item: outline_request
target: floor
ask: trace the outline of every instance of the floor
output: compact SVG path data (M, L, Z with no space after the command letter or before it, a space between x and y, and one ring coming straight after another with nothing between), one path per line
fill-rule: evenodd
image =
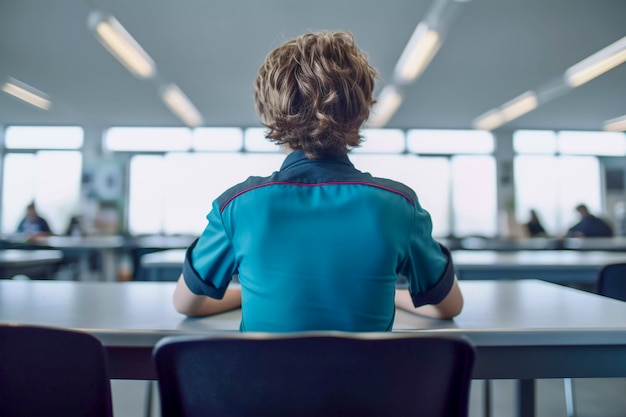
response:
M610 379L574 379L574 393L576 412L576 417L626 417L626 378L614 378ZM145 415L146 381L128 381L114 380L112 386L115 417L136 417ZM563 385L563 380L558 379L538 380L536 402L537 406L536 417L557 417L566 416L566 412ZM515 417L514 400L515 382L508 380L492 381L492 396L491 417ZM469 417L484 417L483 402L484 381L472 381ZM150 417L158 417L158 394L153 397L153 411Z

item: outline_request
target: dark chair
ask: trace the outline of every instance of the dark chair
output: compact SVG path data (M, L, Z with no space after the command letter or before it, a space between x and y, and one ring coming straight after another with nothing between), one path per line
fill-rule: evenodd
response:
M597 282L597 293L601 295L623 301L626 301L626 263L618 263L606 265L600 271Z
M1 324L0 329L0 416L6 417L19 416L109 417L113 416L111 392L105 349L99 340L89 334L76 331L44 327Z
M407 333L370 333L308 332L287 334L235 333L193 337L170 337L163 339L155 346L154 357L158 377L162 416L192 417L201 416L305 416L441 417L467 416L469 391L475 355L474 347L464 338L438 337Z

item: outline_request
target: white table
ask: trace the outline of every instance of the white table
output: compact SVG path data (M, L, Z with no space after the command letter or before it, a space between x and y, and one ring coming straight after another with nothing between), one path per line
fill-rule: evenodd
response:
M63 253L58 250L3 249L0 249L0 279L9 278L19 274L37 278L44 277L49 279L53 277L54 268L63 261Z
M458 241L449 241L451 245L448 247L452 250L460 249L465 250L483 250L506 251L533 250L561 250L565 249L583 251L626 251L626 236L616 236L614 237L589 237L583 238L569 237L565 238L549 237L498 238L496 237L469 237L458 239ZM442 243L446 244L446 240L443 238Z
M591 285L596 283L598 273L603 266L610 263L626 262L626 253L593 251L546 250L513 251L455 250L451 252L456 272L460 279L465 280L535 279L539 279L560 284L582 284ZM171 249L147 254L142 256L140 261L141 265L147 272L148 279L153 281L162 280L176 280L180 275L185 254L185 249Z
M565 238L562 244L563 248L582 251L588 250L617 251L626 251L626 237L622 236L617 236L613 237L608 237L604 238L600 237L588 238Z
M574 251L570 250L516 251L512 252L469 250L457 250L452 252L453 261L458 277L463 280L508 279L538 279L561 284L581 284L594 285L600 270L605 264L626 262L626 253L595 251Z
M47 247L57 249L63 251L68 257L74 254L78 257L79 269L79 278L84 279L90 276L89 258L92 253L96 253L101 256L102 264L102 269L98 273L97 280L112 281L117 281L117 271L118 261L117 256L121 253L125 246L125 241L124 237L117 235L96 235L92 236L51 236L37 240L37 244Z
M186 249L169 249L167 250L160 251L144 254L140 259L140 267L145 270L148 280L153 281L172 281L177 279L181 273L186 251Z
M557 350L577 346L594 348L626 345L626 303L577 290L535 280L518 280L514 281L464 281L460 282L466 301L463 313L454 320L445 321L429 319L398 309L394 326L395 331L435 331L439 333L465 334L480 347L504 347L508 349L536 349L539 345ZM28 323L88 330L100 337L107 346L113 350L130 346L150 348L164 335L201 333L218 330L237 331L240 318L240 310L200 319L185 318L173 309L172 296L175 284L167 282L110 282L32 281L0 281L0 322ZM602 366L606 359L595 363L571 363L566 357L551 363L537 364L513 361L496 368L486 368L480 360L475 375L480 378L545 378L571 376L589 377L626 375L626 361L607 368ZM116 369L116 377L146 377L131 370Z
M114 281L118 279L118 268L124 254L134 261L143 254L164 249L180 248L186 248L194 241L197 236L183 235L157 235L130 237L118 235L59 236L55 235L40 238L35 241L26 241L25 235L19 234L5 234L0 237L10 245L18 248L22 247L26 250L37 250L38 248L55 249L62 251L68 259L75 258L78 266L78 279L93 280ZM90 259L93 254L97 254L101 260L101 269L93 272L90 266Z
M142 249L179 249L186 248L194 242L198 235L148 235L143 236L129 237L126 244L128 247Z
M535 280L511 281L464 281L460 282L465 298L465 308L460 316L450 321L429 319L401 310L397 311L394 330L440 334L465 335L477 346L477 357L473 377L477 379L520 379L521 404L520 415L533 416L534 379L547 378L626 377L626 303L558 285ZM151 353L156 342L165 336L200 334L217 331L237 331L240 319L240 310L200 319L185 318L172 308L172 296L175 284L168 282L81 282L59 281L0 281L0 322L55 326L88 331L100 338L108 350L111 378L136 379L155 379Z

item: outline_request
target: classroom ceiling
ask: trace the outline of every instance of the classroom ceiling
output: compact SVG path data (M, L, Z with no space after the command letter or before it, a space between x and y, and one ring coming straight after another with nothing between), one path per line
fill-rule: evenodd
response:
M260 126L253 107L253 79L267 52L285 40L309 30L342 29L351 31L380 74L377 91L392 80L394 66L419 21L425 16L434 0L179 0L55 0L1 0L0 5L0 84L11 76L49 94L53 104L47 112L0 93L0 124L76 124L98 126L184 126L160 100L156 81L137 79L99 44L86 25L89 12L96 9L112 13L154 59L160 81L176 83L199 109L206 126ZM442 47L422 76L405 90L405 101L386 127L407 128L471 128L474 118L524 92L558 80L567 68L626 35L626 0L474 0L461 2L446 32ZM504 128L600 130L604 121L626 114L626 63L546 103L530 113L508 123Z

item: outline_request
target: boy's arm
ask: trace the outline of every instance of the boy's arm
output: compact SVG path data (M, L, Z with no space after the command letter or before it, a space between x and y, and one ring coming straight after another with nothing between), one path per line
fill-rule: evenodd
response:
M181 275L177 283L173 298L174 306L179 313L192 317L198 317L211 315L239 308L241 307L241 292L240 288L227 288L223 298L218 300L204 295L197 295L191 292L187 286L182 275Z
M456 276L455 276L453 285L451 289L444 299L440 303L433 305L426 305L415 308L408 290L396 290L395 303L398 308L429 317L439 319L450 319L459 315L462 311L464 300Z

